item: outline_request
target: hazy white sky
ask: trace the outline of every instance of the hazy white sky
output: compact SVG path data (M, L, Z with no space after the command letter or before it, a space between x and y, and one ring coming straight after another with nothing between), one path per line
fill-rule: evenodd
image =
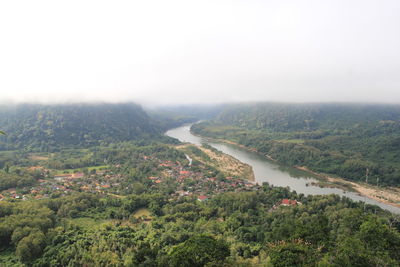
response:
M71 0L27 1L11 0L0 2L0 100L33 101L83 101L90 100L123 101L131 100L149 103L182 103L254 100L291 101L341 101L400 102L400 0L279 0L275 1L261 0L201 0L197 1L185 0L99 1Z

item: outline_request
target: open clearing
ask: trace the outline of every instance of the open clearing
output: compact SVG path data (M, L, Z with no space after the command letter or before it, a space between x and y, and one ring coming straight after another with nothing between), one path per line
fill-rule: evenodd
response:
M136 218L141 218L143 216L147 216L145 217L151 218L151 214L149 210L146 208L141 208L137 210L136 210L134 214L132 215Z
M190 154L190 157L206 164L209 164L224 173L228 176L232 176L241 177L247 180L254 181L255 179L253 171L251 166L240 161L231 156L224 153L212 150L202 146L198 146L186 144L185 145L181 145L176 148L178 149L185 150L185 154L186 153ZM189 152L191 151L185 148L191 147L189 146L194 146L198 148L207 155L210 159L206 159Z

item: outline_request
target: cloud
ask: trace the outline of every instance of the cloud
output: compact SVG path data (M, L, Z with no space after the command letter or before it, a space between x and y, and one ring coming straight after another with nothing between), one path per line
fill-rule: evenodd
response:
M170 1L143 1L3 1L0 5L0 35L4 41L0 42L0 100L53 102L72 101L123 101L132 100L147 103L204 103L249 100L300 101L359 101L400 102L400 38L398 34L400 3L396 1L360 0L294 1L243 1L236 0Z

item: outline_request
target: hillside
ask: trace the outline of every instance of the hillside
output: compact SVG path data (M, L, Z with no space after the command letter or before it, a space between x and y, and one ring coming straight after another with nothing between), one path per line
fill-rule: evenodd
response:
M221 112L216 117L216 121L237 126L253 129L265 130L273 132L286 132L299 131L312 132L318 130L342 130L352 128L356 126L371 126L376 125L380 122L397 122L395 126L400 127L400 105L346 104L296 104L274 103L257 103L255 104L245 104L229 105Z
M226 108L213 120L193 126L192 130L199 134L215 138L227 139L257 150L261 153L271 156L282 163L293 166L305 166L314 171L336 175L354 181L364 181L368 173L368 183L384 185L400 185L400 164L398 160L400 156L400 105L321 104L294 104L260 103L253 104L232 105Z
M7 132L7 136L0 136L0 150L25 149L32 150L48 150L57 147L74 146L87 147L91 146L123 141L143 139L162 133L162 129L146 114L140 106L130 103L125 104L76 104L54 105L46 105L24 104L0 107L0 121L1 129Z
M209 146L195 147L160 135L167 124L159 124L144 113L140 107L132 104L110 105L19 106L2 111L3 124L8 133L8 142L27 149L0 151L0 266L172 266L248 266L252 267L275 266L399 266L400 228L398 216L374 206L333 195L325 196L306 196L284 188L252 183L251 167ZM225 128L227 138L237 138L255 145L262 151L270 144L306 144L306 139L295 142L285 139L262 139L263 135L278 138L283 132L276 133L214 122L195 125L206 132L214 128L219 137ZM298 160L302 154L289 149L274 151L282 157L291 157ZM247 139L237 133L247 133ZM295 133L288 131L285 138Z

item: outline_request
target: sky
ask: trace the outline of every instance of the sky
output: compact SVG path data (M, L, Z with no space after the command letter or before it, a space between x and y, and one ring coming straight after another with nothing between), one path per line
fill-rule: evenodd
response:
M78 102L95 101L118 102L134 101L146 104L177 104L252 101L318 102L373 102L400 103L400 0L380 0L209 0L193 1L189 0L101 1L71 0L65 1L14 0L0 2L0 101Z

